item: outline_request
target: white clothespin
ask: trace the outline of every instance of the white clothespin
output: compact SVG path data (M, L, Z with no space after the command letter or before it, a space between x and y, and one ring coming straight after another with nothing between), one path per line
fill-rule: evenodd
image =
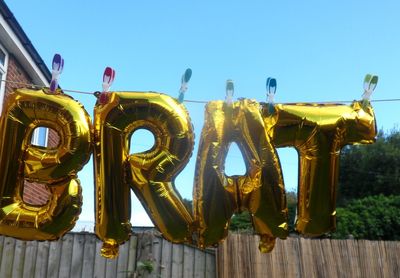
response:
M108 98L107 94L115 78L115 71L114 69L110 67L106 67L103 75L102 90L102 92L99 97L99 101L101 104L105 104L108 100Z
M234 84L233 80L229 79L226 82L226 94L225 101L228 105L232 105L234 92Z
M178 101L179 103L183 103L184 99L184 95L188 88L188 83L190 79L192 74L192 71L189 67L184 73L182 76L181 81L181 86L179 90Z
M276 79L271 77L268 77L266 83L267 96L268 108L269 113L273 113L274 111L274 97L276 92L277 84Z
M64 60L61 56L60 54L55 54L53 58L52 65L52 78L50 84L50 92L53 93L55 92L58 87L58 81L61 74L63 70L64 66Z
M369 74L367 74L364 79L364 92L362 96L362 99L365 103L365 101L369 101L371 96L377 85L378 81L378 76Z

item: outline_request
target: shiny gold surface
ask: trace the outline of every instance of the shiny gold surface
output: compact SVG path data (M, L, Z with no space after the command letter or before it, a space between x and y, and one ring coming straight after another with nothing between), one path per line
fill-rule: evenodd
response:
M116 92L108 94L107 102L97 103L94 110L95 123L92 130L89 116L79 103L64 94L47 94L45 90L19 89L8 96L0 122L0 234L31 240L49 240L56 239L72 228L81 211L82 195L77 173L89 159L94 141L95 204L96 234L104 242L101 254L108 258L116 258L119 245L128 239L131 232L130 215L130 189L134 191L155 225L165 238L173 242L196 242L202 248L216 244L226 237L231 217L234 213L246 210L250 212L255 232L260 235L260 250L267 253L273 249L276 238L286 238L288 231L286 199L281 167L275 147L295 147L299 155L299 175L296 229L302 234L315 237L335 229L337 181L340 149L348 144L365 144L375 142L376 126L373 110L368 101L354 102L350 105L332 104L276 104L271 110L268 104L260 104L252 100L242 99L229 105L222 101L213 101L206 104L205 119L198 151L193 195L194 215L185 207L173 181L188 162L192 153L194 141L193 127L186 109L174 99L164 94L149 92ZM24 203L22 199L24 181L45 183L51 192L50 200L44 206L35 206ZM242 176L227 176L223 168L231 142L237 142L245 160L246 174ZM31 145L31 137L34 129L40 126L51 128L59 134L60 142L56 148L47 148ZM137 129L146 129L153 133L156 143L149 151L130 154L130 138Z
M340 150L347 144L366 144L375 142L376 126L373 110L369 103L365 104L354 102L350 105L332 104L275 104L275 114L268 114L268 104L263 105L265 124L274 126L269 131L269 135L272 139L273 144L277 147L295 147L299 155L299 171L298 200L296 230L302 234L312 236L318 236L335 229L336 221L336 197Z
M9 95L5 104L0 123L0 169L1 173L0 184L0 233L9 236L25 239L55 239L72 229L80 213L82 195L79 181L75 179L77 173L89 159L91 150L90 127L90 120L88 115L81 105L70 97L63 95L46 94L45 90L34 90L20 89ZM22 199L23 186L25 180L43 183L47 185L51 193L49 202L42 206L33 206L24 203ZM56 148L52 149L31 145L31 137L34 129L39 126L50 127L60 135L60 145Z
M94 109L96 146L95 148L96 206L96 233L104 242L102 253L110 257L116 256L114 248L129 238L131 228L130 219L130 188L137 195L155 225L168 240L175 242L191 241L193 220L189 211L185 207L179 194L175 189L174 180L187 163L191 155L194 142L194 136L191 123L186 109L174 99L164 94L145 92L116 92L109 94L109 102L103 105L98 103ZM131 134L138 129L146 129L152 132L155 138L155 144L153 148L142 153L130 154L129 148Z
M205 114L205 120L200 142L195 174L194 201L195 216L199 226L199 247L204 247L216 244L227 236L229 224L232 214L246 209L250 212L256 233L261 235L260 250L267 251L272 250L275 237L286 238L288 233L286 199L279 159L275 149L271 142L268 132L271 127L263 119L259 104L252 100L245 99L235 102L231 106L222 101L212 101L207 104ZM224 165L229 147L232 142L236 142L243 154L247 171L245 176L227 176L224 172Z

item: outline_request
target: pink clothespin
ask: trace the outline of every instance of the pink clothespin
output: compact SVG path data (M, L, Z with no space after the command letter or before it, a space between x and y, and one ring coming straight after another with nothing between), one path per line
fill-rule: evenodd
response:
M106 68L103 75L102 92L100 95L99 99L100 103L104 104L108 101L108 97L107 94L115 78L115 70L110 67L106 67Z
M55 92L58 87L58 81L61 74L63 70L64 66L64 60L61 56L60 54L55 54L53 58L52 65L52 78L50 84L50 92L53 93Z

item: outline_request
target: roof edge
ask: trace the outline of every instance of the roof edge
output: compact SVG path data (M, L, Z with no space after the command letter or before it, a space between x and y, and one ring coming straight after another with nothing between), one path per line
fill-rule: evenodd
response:
M51 80L51 73L50 71L39 54L18 22L11 11L3 0L0 0L0 12L1 14L9 25L12 30L25 48L31 57L34 62L40 70L49 83Z

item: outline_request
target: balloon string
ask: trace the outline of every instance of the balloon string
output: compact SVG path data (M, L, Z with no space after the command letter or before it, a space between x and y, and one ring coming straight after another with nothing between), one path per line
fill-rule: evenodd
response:
M19 82L8 80L1 80L1 82L6 83L8 83L22 86L27 87L32 87L40 89L46 88L45 86L28 83ZM76 90L66 89L60 89L64 92L83 94L90 95L95 95L95 92L88 92ZM316 103L326 104L330 104L341 103L345 104L347 103L351 103L355 100L343 100L341 101L330 101L318 102ZM393 98L391 99L380 99L370 100L370 102L395 102L400 101L400 98ZM186 100L185 98L184 102L191 103L207 104L210 101L194 100ZM295 102L291 103L285 103L288 104L295 104ZM302 101L300 102L296 102L299 103L303 103Z

